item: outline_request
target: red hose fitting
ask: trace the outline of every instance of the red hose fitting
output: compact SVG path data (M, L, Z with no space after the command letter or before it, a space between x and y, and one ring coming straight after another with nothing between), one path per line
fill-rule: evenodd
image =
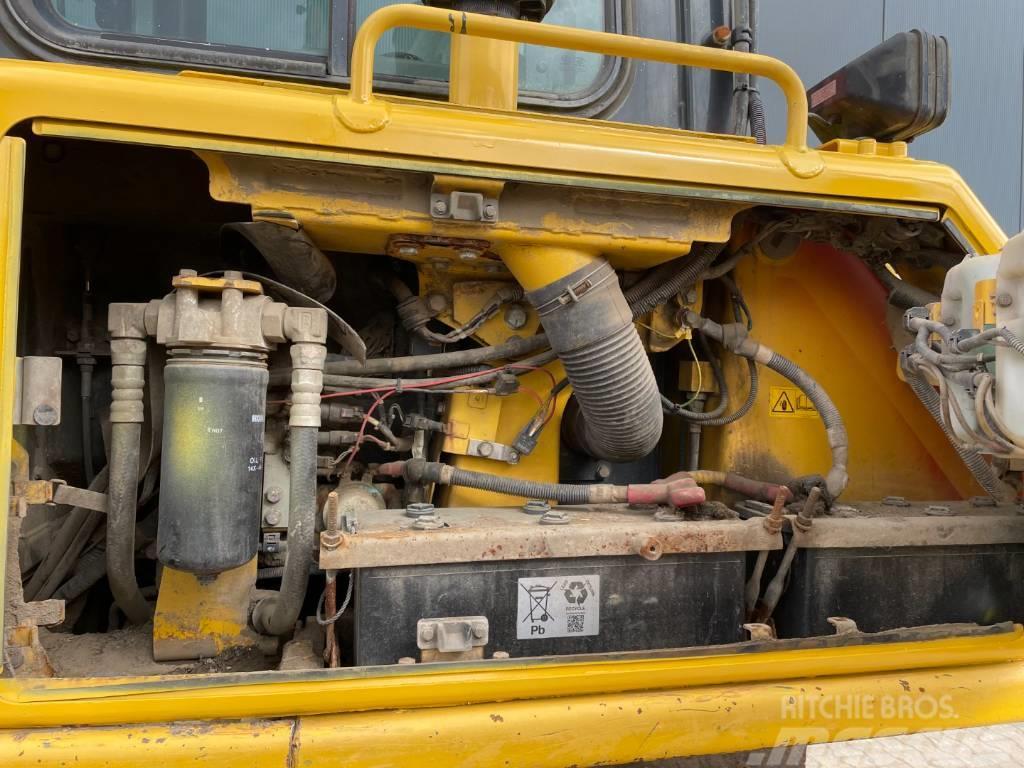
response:
M682 507L700 504L706 501L705 491L690 477L682 477L641 485L627 485L627 502L633 504L670 504L676 507Z

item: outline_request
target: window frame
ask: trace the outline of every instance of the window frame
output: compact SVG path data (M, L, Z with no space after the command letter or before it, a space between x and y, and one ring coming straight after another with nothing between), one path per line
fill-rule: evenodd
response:
M347 86L350 81L348 68L356 18L356 0L329 0L328 49L324 55L278 51L224 44L203 43L118 32L93 31L73 25L51 8L47 9L48 0L0 0L0 25L26 53L40 59L83 63L102 61L144 70L195 69ZM536 91L520 91L520 104L531 108L593 116L615 102L627 84L633 69L631 62L605 56L599 73L591 85L578 92L566 94ZM375 85L383 92L432 98L445 97L448 91L448 82L418 80L396 76L375 77ZM632 0L603 0L605 7L605 30L629 34L632 29Z

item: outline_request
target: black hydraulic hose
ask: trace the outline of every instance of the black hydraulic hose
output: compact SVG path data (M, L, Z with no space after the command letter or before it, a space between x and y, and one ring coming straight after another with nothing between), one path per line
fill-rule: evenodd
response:
M111 591L117 604L132 623L139 624L147 622L152 614L152 607L140 592L135 573L135 533L140 445L142 424L137 422L114 422L111 426L111 440L108 497L106 561Z
M1005 495L1002 490L1001 484L992 467L977 451L963 446L953 433L951 427L947 425L942 416L940 400L935 390L921 375L904 364L903 368L906 380L922 404L939 426L977 482L989 495L1001 501Z
M310 559L315 546L317 458L317 427L293 427L289 429L290 444L288 551L280 590L258 603L253 613L253 624L260 633L279 636L291 633L301 612L308 584Z
M739 324L724 326L691 311L686 313L686 324L702 331L739 355L766 365L797 386L807 397L816 408L825 427L832 456L832 465L825 478L826 488L833 499L839 496L848 483L847 465L848 459L848 437L839 411L819 383L805 371L787 358L748 337L745 327Z
M495 475L456 468L451 473L450 485L471 488L531 499L553 500L561 504L587 504L590 499L590 486L553 483L545 483Z
M663 397L663 404L667 412L680 416L689 421L698 423L702 427L724 426L735 422L747 414L755 404L759 389L759 374L755 360L746 359L750 383L748 394L745 400L737 410L730 414L723 416L714 416L710 418L704 418L712 412L705 413L688 410Z
M513 338L498 345L430 354L390 358L372 358L361 364L355 360L338 360L325 362L325 373L338 375L367 376L405 373L436 369L444 369L483 364L491 361L513 359L539 351L549 346L547 338L543 333L527 338ZM284 384L290 381L288 373L275 372L271 378L271 384Z
M705 271L724 248L724 243L701 245L698 253L689 259L676 259L654 269L625 292L625 298L631 309L634 318L644 315L673 296L697 282Z
M78 364L81 377L80 390L83 461L84 472L87 485L92 483L95 476L94 462L92 446L92 376L95 364L95 359L91 357L79 357Z

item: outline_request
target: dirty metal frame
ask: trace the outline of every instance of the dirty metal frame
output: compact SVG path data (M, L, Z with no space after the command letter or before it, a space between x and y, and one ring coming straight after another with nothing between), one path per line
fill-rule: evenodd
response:
M0 680L0 755L4 762L79 758L82 765L107 763L114 755L175 765L215 754L222 765L285 764L329 765L343 755L348 765L480 764L490 758L550 766L618 762L769 747L779 737L781 696L903 696L910 702L949 695L958 718L950 724L909 714L886 725L916 731L951 725L962 727L1024 719L1024 628L998 634L820 648L671 654L627 659L608 657L489 661L453 665L105 680ZM0 134L30 120L38 134L505 179L527 178L543 183L871 212L944 221L980 252L998 251L1006 237L959 176L944 166L907 159L904 148L840 141L819 149L807 149L803 87L789 69L771 59L611 35L468 16L459 18L459 32L679 63L749 71L782 80L791 105L785 147L757 146L743 139L374 96L371 89L373 42L386 27L410 23L450 32L447 12L398 5L377 12L354 50L354 92L191 73L177 77L95 68L14 61L0 61ZM0 255L2 316L0 371L0 479L7 486L10 472L24 142L9 136L0 142ZM880 723L856 717L822 718L802 718L814 740L856 738L875 732ZM177 721L209 721L193 727Z

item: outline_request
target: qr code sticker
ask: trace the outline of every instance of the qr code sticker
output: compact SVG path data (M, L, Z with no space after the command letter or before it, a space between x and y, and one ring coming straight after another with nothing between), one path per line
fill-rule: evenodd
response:
M566 618L567 620L567 633L583 633L585 630L585 615L581 613L579 614L568 614Z

